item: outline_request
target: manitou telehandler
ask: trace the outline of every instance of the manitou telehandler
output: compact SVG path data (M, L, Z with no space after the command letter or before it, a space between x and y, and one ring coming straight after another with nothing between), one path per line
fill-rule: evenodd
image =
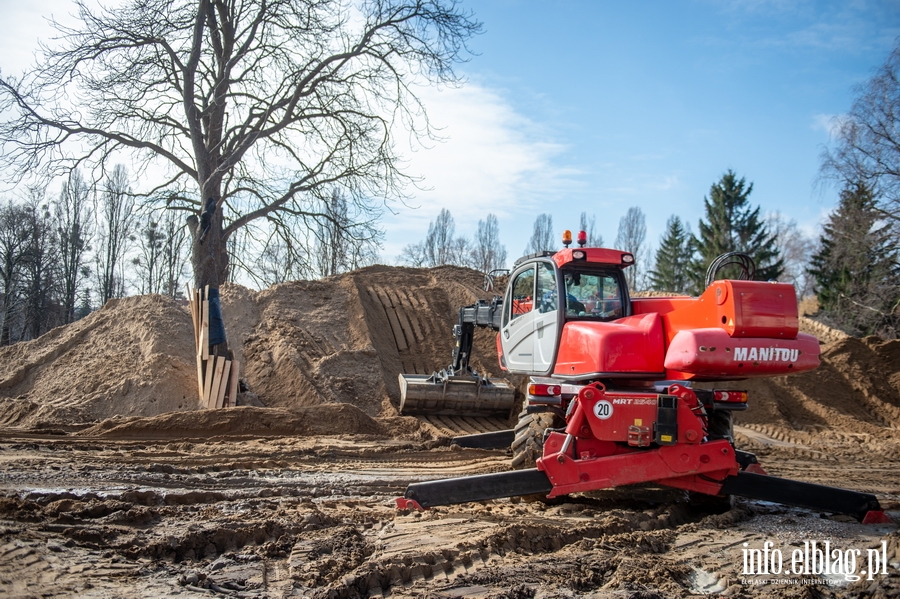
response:
M734 448L732 414L747 408L747 392L697 388L694 383L786 375L810 370L819 366L819 343L815 337L799 332L796 294L792 284L752 281L755 266L746 254L724 254L709 267L706 290L698 297L630 297L623 271L634 264L634 255L620 250L584 247L584 232L578 234L579 247L571 249L571 233L565 232L563 250L527 256L514 263L504 297L461 308L451 373L456 379L417 381L412 403L423 411L455 409L477 415L480 389L493 383L468 372L474 326L496 329L499 364L504 371L530 376L526 405L514 430L493 434L491 441L511 445L515 471L411 484L397 506L408 509L540 493L548 498L638 483L651 482L710 495L735 495L851 515L864 522L889 522L874 495L767 476L753 455ZM468 377L475 381L468 398L461 392L444 406L437 389ZM715 278L724 268L739 273L733 280ZM463 438L458 441L476 447L481 441ZM435 388L426 402L429 384Z

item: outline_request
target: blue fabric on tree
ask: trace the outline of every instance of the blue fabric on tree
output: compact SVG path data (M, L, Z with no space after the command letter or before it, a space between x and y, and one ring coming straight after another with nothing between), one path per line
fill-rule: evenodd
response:
M222 316L219 292L219 288L209 288L208 294L209 308L209 345L211 346L226 342L226 337L224 324Z

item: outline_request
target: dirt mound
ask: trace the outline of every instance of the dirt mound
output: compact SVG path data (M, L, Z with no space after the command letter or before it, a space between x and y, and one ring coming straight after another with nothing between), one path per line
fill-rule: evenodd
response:
M196 408L196 369L193 359L191 322L187 311L171 300L156 294L109 301L102 309L70 325L57 328L35 340L0 348L0 426L32 427L50 423L65 424L96 421L116 416L152 416L162 413Z
M471 270L447 266L431 270L375 266L318 281L298 281L275 286L259 293L233 287L223 288L223 308L232 346L242 347L245 375L250 386L266 406L290 408L328 403L351 403L371 416L396 416L399 402L398 372L428 374L449 364L454 340L451 333L459 306L470 304L483 295L480 289L481 275ZM474 365L484 370L497 371L493 337L487 332L477 336Z
M791 376L743 381L733 385L750 390L752 405L748 411L738 415L737 422L742 423L774 424L798 430L838 429L849 432L874 434L900 420L900 341L861 340L845 336L841 341L823 344L820 367L815 370Z
M336 404L286 410L274 408L241 407L225 410L206 410L169 413L147 418L112 418L81 431L80 436L135 439L144 438L193 438L198 437L248 435L257 436L283 435L358 434L384 436L384 430L377 422L352 405Z
M257 293L237 285L222 288L223 310L230 342L250 388L266 407L290 410L333 404L351 404L369 416L396 417L399 403L398 373L430 373L449 364L454 340L451 334L458 308L486 295L481 292L482 275L472 270L446 266L432 270L376 266L323 280L290 282ZM170 299L153 295L115 300L84 319L52 331L36 340L0 349L0 427L55 428L97 422L118 416L151 418L169 412L199 410L191 322L187 308ZM485 371L497 371L493 336L487 331L479 331L473 365ZM331 433L343 433L341 423L334 423Z

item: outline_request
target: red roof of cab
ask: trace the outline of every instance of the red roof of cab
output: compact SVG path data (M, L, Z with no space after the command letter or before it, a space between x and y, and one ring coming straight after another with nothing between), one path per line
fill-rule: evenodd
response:
M630 266L634 262L623 263L622 256L632 256L629 252L619 250L602 248L566 248L557 251L552 257L558 267L562 267L567 264L572 262L576 262L573 257L573 252L578 251L586 252L586 259L576 261L580 263L599 264L613 266L625 267Z

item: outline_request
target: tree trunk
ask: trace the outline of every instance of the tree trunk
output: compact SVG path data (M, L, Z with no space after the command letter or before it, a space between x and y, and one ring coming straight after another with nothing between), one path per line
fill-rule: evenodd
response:
M224 238L222 216L213 198L208 198L199 219L192 215L188 222L192 235L192 264L196 289L204 289L209 285L209 293L207 297L209 301L209 347L211 355L220 355L232 359L227 343L219 298L219 286L227 280L228 272L228 263L227 240Z

